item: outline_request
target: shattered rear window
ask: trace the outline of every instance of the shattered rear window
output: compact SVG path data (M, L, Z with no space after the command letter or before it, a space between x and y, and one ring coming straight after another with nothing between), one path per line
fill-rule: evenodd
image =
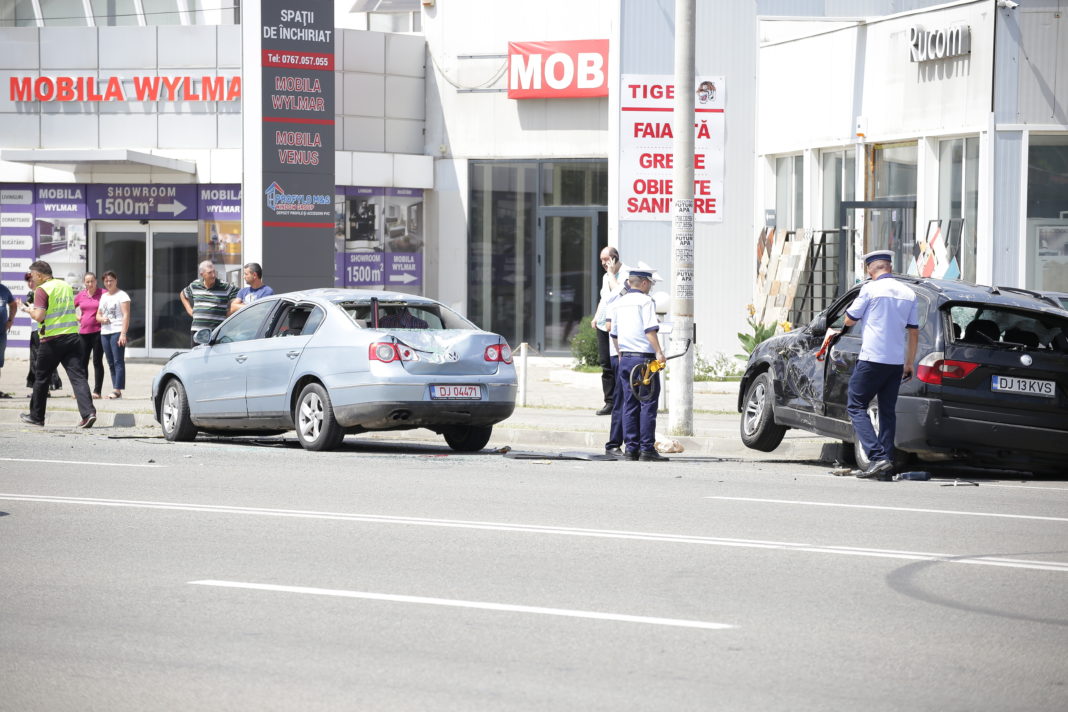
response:
M1068 354L1068 319L1055 315L987 304L983 305L968 304L964 305L950 305L948 309L954 342L998 348L1025 348L1035 350L1050 350Z
M337 304L360 328L375 328L375 308L377 307L377 328L388 329L440 330L477 330L476 326L455 312L441 305L423 302L409 302L394 300L380 300L376 302L345 302Z

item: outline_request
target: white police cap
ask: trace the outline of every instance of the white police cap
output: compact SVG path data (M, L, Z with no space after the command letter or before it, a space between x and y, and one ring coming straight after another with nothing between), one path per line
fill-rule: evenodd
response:
M662 281L662 278L656 270L642 261L639 261L636 267L630 270L629 275L635 277L647 279L654 283Z
M884 260L893 263L893 251L889 250L876 250L863 255L863 261L866 266L874 261Z

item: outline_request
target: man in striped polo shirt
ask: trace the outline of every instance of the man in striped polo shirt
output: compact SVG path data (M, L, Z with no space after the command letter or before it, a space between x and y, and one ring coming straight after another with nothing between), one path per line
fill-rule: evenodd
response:
M192 317L191 334L191 348L196 346L193 336L201 329L214 329L231 313L236 310L235 301L239 290L234 286L218 280L214 264L209 259L199 264L198 271L200 278L189 284L180 294L181 301L187 313Z

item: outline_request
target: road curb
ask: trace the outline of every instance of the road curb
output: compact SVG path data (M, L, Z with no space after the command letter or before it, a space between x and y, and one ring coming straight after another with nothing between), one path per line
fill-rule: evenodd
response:
M766 453L749 449L732 438L694 437L674 437L685 448L682 454L748 460L834 461L837 453L837 442L817 437L799 437L785 440L776 450ZM604 449L605 433L592 431L568 431L496 426L488 446L493 448L510 447L514 449L527 448L590 451L596 453ZM158 430L159 426L151 413L110 412L98 412L95 429L127 429L143 428ZM404 431L368 432L353 437L444 443L443 437L424 428ZM45 429L73 429L78 420L78 411L56 410L46 414ZM20 422L16 409L0 409L0 423L33 428Z

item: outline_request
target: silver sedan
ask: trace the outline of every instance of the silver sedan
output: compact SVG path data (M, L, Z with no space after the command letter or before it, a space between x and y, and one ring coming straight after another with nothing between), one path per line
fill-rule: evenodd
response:
M427 298L391 292L339 289L317 289L267 297L241 309L213 330L205 329L195 334L196 348L172 357L153 381L152 391L156 417L167 440L192 440L198 433L275 434L294 429L302 446L312 451L336 448L349 433L427 428L443 435L449 446L458 451L478 451L487 445L493 425L512 415L518 382L510 348L502 336L484 331L439 302Z

